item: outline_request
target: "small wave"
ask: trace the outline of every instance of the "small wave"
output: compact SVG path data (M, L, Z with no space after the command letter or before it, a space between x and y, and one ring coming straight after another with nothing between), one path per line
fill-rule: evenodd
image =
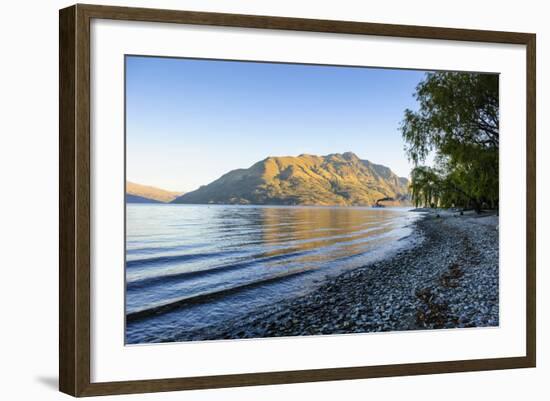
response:
M310 272L310 268L304 270L263 278L259 280L230 287L224 288L207 293L199 294L177 299L160 305L154 306L142 310L126 313L126 321L131 322L149 317L166 313L186 306L209 302L217 298L234 294L246 290L302 275Z
M131 260L126 262L126 267L129 268L137 267L147 265L161 265L171 263L196 260L230 255L232 254L239 253L238 251L221 251L219 252L196 253L192 254L181 254L164 256L160 256L148 258L138 259Z
M177 271L166 272L165 274L161 274L157 271L153 272L149 275L131 280L127 280L127 290L134 290L160 284L169 283L180 280L226 273L229 271L242 269L263 264L290 260L309 255L314 255L347 246L353 246L371 242L390 235L390 233L386 232L376 235L372 235L378 229L369 229L359 233L355 233L351 235L341 235L312 240L296 241L289 247L275 247L271 250L266 252L254 254L249 254L235 260L223 264L195 270ZM202 258L184 258L185 254L178 257L171 257L166 260L163 258L150 258L151 263L166 264L172 262L189 262ZM311 242L316 244L309 249L300 249L299 246ZM225 256L231 255L231 251L219 252ZM364 235L369 231L371 235ZM320 245L328 242L328 245ZM215 255L214 252L208 255ZM239 253L243 253L242 249Z
M166 283L183 279L194 278L204 276L208 276L257 265L262 263L278 261L294 258L315 252L317 250L307 250L303 251L296 251L270 256L263 256L257 255L250 258L243 258L243 262L225 264L199 270L181 272L159 276L155 276L138 279L127 282L127 289L132 290L146 287L157 284Z
M166 245L157 247L151 246L142 242L138 244L141 245L126 249L127 255L141 255L156 254L168 251L181 251L200 248L204 248L211 247L211 243L199 243L176 245L170 245L168 249Z

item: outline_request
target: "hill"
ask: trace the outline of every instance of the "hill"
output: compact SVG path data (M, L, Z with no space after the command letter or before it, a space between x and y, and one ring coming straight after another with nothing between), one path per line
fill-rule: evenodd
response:
M134 183L127 181L126 184L126 203L167 203L172 201L179 196L183 194L181 193L168 191L158 188Z
M132 195L127 193L126 196L126 203L163 203L163 202L135 195Z
M296 157L269 157L256 163L249 168L233 170L209 184L175 199L173 203L210 204L259 204L282 205L356 205L371 206L383 198L392 198L391 205L408 203L408 180L398 176L387 167L359 159L352 151L341 154L334 154L319 156L302 154Z

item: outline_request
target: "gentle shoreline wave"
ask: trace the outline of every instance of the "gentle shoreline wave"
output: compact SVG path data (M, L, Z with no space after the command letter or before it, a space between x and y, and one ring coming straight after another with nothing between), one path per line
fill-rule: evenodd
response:
M182 205L178 208L156 205L148 208L141 205L137 208L128 207L126 286L127 343L150 342L165 336L165 332L185 324L192 330L252 312L257 307L304 294L339 272L352 269L409 245L411 231L410 224L418 217L404 209L334 208L282 208L225 206L201 207Z
M499 270L498 217L490 214L483 216L459 216L446 210L423 214L423 218L414 223L414 235L423 237L417 244L399 251L383 259L343 273L330 279L310 293L258 309L254 314L192 332L181 326L160 340L164 342L277 337L329 334L342 334L433 329L496 327L499 323Z

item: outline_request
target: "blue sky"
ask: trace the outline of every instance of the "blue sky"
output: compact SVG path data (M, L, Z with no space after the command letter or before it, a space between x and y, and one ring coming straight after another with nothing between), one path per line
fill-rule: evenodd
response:
M400 176L408 176L411 168L403 149L404 144L398 129L405 108L417 109L413 94L416 86L425 75L421 71L263 63L126 56L127 180L171 190L189 191L211 182L232 169L246 168L268 156L294 156L304 153L322 155L352 151L360 157L389 167Z

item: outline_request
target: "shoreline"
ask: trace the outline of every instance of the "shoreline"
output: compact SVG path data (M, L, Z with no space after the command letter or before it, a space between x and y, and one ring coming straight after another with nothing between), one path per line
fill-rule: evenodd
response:
M250 315L188 333L165 338L162 342L278 337L291 336L379 332L447 328L486 327L499 326L498 231L498 217L493 214L475 215L467 212L462 216L450 211L431 211L414 223L412 235L422 237L422 241L383 260L354 269L332 278L308 294L261 308Z

